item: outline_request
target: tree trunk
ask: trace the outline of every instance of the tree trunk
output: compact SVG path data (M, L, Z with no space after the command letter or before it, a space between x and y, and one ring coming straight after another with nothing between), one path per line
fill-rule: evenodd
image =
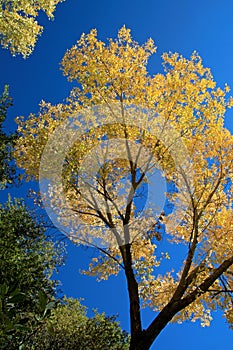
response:
M140 303L138 290L138 286L132 267L132 260L130 248L131 250L131 248L129 244L126 245L122 246L121 245L120 249L123 259L127 283L128 291L130 306L130 321L131 335L132 339L136 339L141 336L142 331L141 320Z
M131 336L130 346L129 350L149 350L153 342L149 341L145 335L145 333L143 330L140 337L134 338L136 337L132 338Z

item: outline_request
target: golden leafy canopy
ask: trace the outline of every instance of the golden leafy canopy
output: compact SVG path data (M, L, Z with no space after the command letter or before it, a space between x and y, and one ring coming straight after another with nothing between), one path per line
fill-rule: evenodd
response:
M173 297L192 301L175 319L181 321L188 318L201 319L202 325L208 325L211 318L210 311L218 305L225 308L231 318L231 298L227 292L221 294L222 288L232 287L232 268L222 268L233 259L233 202L232 194L233 172L233 136L224 126L225 111L233 105L233 99L228 97L229 87L217 88L210 70L204 67L201 59L195 51L189 60L176 53L163 54L164 74L149 75L147 65L150 55L156 51L151 39L141 46L133 40L129 29L124 27L119 30L117 40L110 39L108 45L97 39L97 30L91 30L89 34L83 34L77 44L67 51L62 61L62 70L70 81L75 80L79 84L71 92L66 104L52 105L42 101L40 112L18 120L20 137L17 145L16 154L18 165L26 170L26 175L38 178L42 154L52 133L70 119L74 120L74 134L79 130L79 136L66 154L62 175L62 187L57 189L55 183L50 189L50 204L62 213L61 204L52 199L56 190L65 193L66 205L75 210L77 214L62 219L66 226L73 241L78 242L81 237L75 222L78 215L87 225L82 229L91 236L100 238L101 227L108 227L111 234L116 238L119 225L126 236L132 230L133 239L130 245L131 264L138 282L140 295L144 303L157 311L162 310ZM177 208L174 212L167 210L162 223L148 211L135 225L136 205L132 198L138 194L137 190L146 180L152 168L160 169L164 174L167 183L174 186L167 194L170 205ZM83 169L84 160L101 144L109 144L116 139L123 139L128 158L104 161L90 183L86 180L94 162ZM106 279L109 275L118 273L120 267L127 265L125 250L120 246L111 245L105 257L94 258L87 273ZM157 228L163 224L162 238L167 241L168 252L156 253L160 238ZM176 261L176 246L182 246L185 252L184 262L179 265ZM172 268L166 273L157 273L164 259L170 259ZM190 168L179 166L177 158L187 158ZM221 278L216 277L209 288L210 278L221 270L224 277L224 285ZM184 146L183 151L177 146L177 155L171 152L173 143ZM56 150L58 154L67 141L61 138L59 146ZM148 222L155 223L149 235L146 226ZM102 113L93 113L92 106L97 106ZM138 162L143 153L144 169ZM88 185L83 189L79 183L85 180ZM135 144L137 148L136 156L132 157ZM173 130L174 137L170 137L168 130ZM107 157L107 145L102 152ZM138 174L142 175L142 181L138 181ZM133 118L127 119L132 111Z

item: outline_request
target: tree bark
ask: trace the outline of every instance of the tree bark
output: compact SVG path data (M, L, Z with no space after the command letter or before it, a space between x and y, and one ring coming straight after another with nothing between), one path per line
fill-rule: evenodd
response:
M142 335L141 314L140 309L140 302L138 288L138 284L135 277L132 266L131 247L129 243L125 245L120 247L120 249L123 259L127 283L128 291L130 306L130 318L131 340L131 345L130 349L134 349L138 341L141 339Z

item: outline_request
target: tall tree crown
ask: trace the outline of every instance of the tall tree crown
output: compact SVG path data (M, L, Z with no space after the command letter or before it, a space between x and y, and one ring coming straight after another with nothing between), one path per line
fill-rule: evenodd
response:
M117 39L104 43L98 40L96 30L83 34L78 42L64 55L61 68L70 81L76 80L78 84L72 91L66 104L51 105L42 101L40 112L36 115L18 119L20 137L16 151L18 165L25 169L27 176L39 178L47 201L61 226L74 241L98 246L105 256L93 259L88 274L96 274L105 279L112 274L117 274L120 268L124 269L128 285L131 317L132 350L143 333L144 343L150 345L167 322L171 320L200 319L203 325L209 325L212 310L219 306L231 311L233 229L232 196L233 165L232 161L233 141L232 135L224 126L224 114L233 104L232 98L228 97L229 87L218 88L209 69L204 67L201 59L195 51L189 60L176 53L163 54L164 73L151 76L147 70L148 59L156 49L151 39L141 46L132 39L129 29L124 27L119 30ZM184 261L178 268L176 263L166 274L159 273L159 266L169 254L158 250L161 238L173 247L183 245ZM146 209L141 208L138 199L153 187L156 173L163 174L167 187L164 209L153 204L155 198L148 193ZM157 316L146 331L142 333L140 317L140 300L158 312Z

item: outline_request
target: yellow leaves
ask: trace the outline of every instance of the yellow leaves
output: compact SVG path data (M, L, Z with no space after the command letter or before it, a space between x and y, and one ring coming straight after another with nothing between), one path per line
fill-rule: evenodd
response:
M230 88L226 83L225 85L225 89L223 90L227 93L229 93L231 89Z
M89 265L89 269L87 270L83 270L82 273L89 276L95 276L97 277L99 281L108 279L110 275L116 275L120 272L120 267L117 261L122 264L122 260L123 259L119 258L119 250L115 248L113 248L108 250L108 252L109 256L104 256L94 257ZM114 257L116 260L110 258L110 256Z
M229 100L228 107L231 108L233 107L233 100L232 96Z
M62 61L63 74L67 75L69 80L75 80L82 85L83 96L87 93L91 94L89 101L97 103L118 97L119 98L123 97L134 98L138 94L136 90L143 90L146 82L146 65L149 57L155 50L154 45L152 40L150 40L142 46L132 40L129 30L124 27L119 30L117 40L110 39L107 45L97 39L97 30L91 30L89 34L83 34L77 44L70 49L65 55Z
M15 154L17 161L18 166L23 168L28 169L27 175L32 176L38 179L41 157L44 148L47 142L48 138L59 124L62 121L70 115L71 109L67 106L59 104L57 106L53 106L50 104L42 101L40 105L40 112L36 115L31 113L25 122L25 118L21 117L15 118L18 125L18 129L21 135L17 142L15 149Z
M154 253L155 253L156 246L149 241L145 239L136 241L132 244L132 248L133 262L137 277L143 281L150 280L154 268L160 266L160 259L157 259ZM100 280L107 280L110 275L117 275L120 270L120 264L122 264L122 259L120 256L120 251L118 247L108 249L109 256L104 256L94 257L89 265L89 269L81 272L86 275L96 276ZM168 259L167 254L164 254L164 259ZM110 258L111 255L114 259ZM119 263L118 265L117 260Z
M13 56L17 54L21 54L25 58L32 53L38 36L42 33L43 27L37 23L36 18L38 15L38 11L42 10L46 12L46 13L49 18L53 18L53 13L55 9L57 4L64 0L49 0L51 1L43 0L34 1L32 0L23 0L19 1L12 1L10 5L6 3L1 5L0 6L0 31L1 45L5 48L9 48Z
M206 236L208 240L209 244L215 253L215 257L216 261L221 262L225 258L231 257L233 253L233 212L232 208L223 208L216 213L215 212L215 216L211 218L211 221L206 231Z
M195 302L190 306L186 308L176 316L173 318L172 322L177 322L180 324L185 321L188 320L192 322L200 321L201 326L204 327L209 327L211 322L213 318L211 314L211 310L207 308L198 300Z
M4 48L9 48L13 56L18 53L22 54L24 58L31 53L36 41L38 35L40 35L42 31L42 27L35 22L33 18L28 17L24 17L20 15L16 12L16 13L9 12L4 14L0 19L0 25L1 43Z
M155 227L156 216L151 216L151 207L136 219L136 201L132 205L131 211L127 218L129 226L125 225L126 209L129 199L126 195L132 187L133 165L137 163L136 179L143 171L147 172L144 183L150 184L150 173L145 165L152 154L154 160L147 165L152 169L160 168L171 189L167 191L167 206L175 209L163 219L164 231L162 241L167 239L169 243L182 243L186 254L193 242L195 232L197 244L196 250L187 275L190 281L184 296L194 291L225 258L232 256L233 246L233 198L233 137L224 127L224 115L227 108L233 105L233 99L227 99L228 85L223 89L217 88L209 69L204 67L201 58L194 52L189 60L177 54L164 54L165 73L150 77L147 71L147 60L155 50L153 41L140 45L132 39L130 30L124 27L119 30L117 40L110 39L107 44L99 40L95 29L88 34L83 34L77 44L67 51L62 61L63 72L71 80L76 80L80 85L72 91L66 105L54 106L42 101L39 115L30 115L27 120L18 120L20 136L16 146L17 163L30 175L38 177L41 156L48 139L55 129L65 121L75 120L72 137L77 131L78 137L65 155L61 188L67 205L77 211L66 216L66 228L72 223L69 234L76 243L80 237L109 243L108 256L93 259L87 274L103 279L118 273L122 258L113 233L117 231L122 238L128 229L133 239L129 240L132 258L132 267L140 287L140 294L145 303L156 310L161 310L170 300L181 278L183 266L162 275L156 273L162 258L168 259L168 255L157 256L156 245L147 238L148 227ZM210 310L216 305L208 295L198 294L197 300L178 316L179 321L189 318L194 321L200 319L203 325L208 325L211 319ZM70 139L64 140L63 133L54 152L54 157ZM80 230L76 223L77 216L82 218L84 224ZM183 169L179 162L181 158L187 160L187 166ZM191 277L199 263L202 267L191 280ZM61 209L54 199L50 205ZM220 286L217 280L213 286L218 290ZM128 157L123 153L128 145ZM94 113L100 107L101 115ZM173 144L179 141L174 152ZM114 149L109 146L114 139ZM91 183L90 188L81 185ZM51 198L55 190L50 188ZM130 123L125 122L130 114ZM108 232L104 231L107 226L111 228ZM106 241L106 234L111 238ZM115 141L124 140L121 144Z
M228 321L228 324L229 322L231 328L233 329L233 308L232 308L226 311L226 317Z
M131 34L131 30L126 28L124 25L118 32L118 37L119 41L126 42L126 43L130 43L132 42L132 38L130 32Z
M140 283L139 288L140 294L143 300L143 307L147 306L151 307L154 311L158 311L162 309L170 300L174 292L176 287L176 283L173 276L171 272L167 272L167 273L163 275L151 276Z

